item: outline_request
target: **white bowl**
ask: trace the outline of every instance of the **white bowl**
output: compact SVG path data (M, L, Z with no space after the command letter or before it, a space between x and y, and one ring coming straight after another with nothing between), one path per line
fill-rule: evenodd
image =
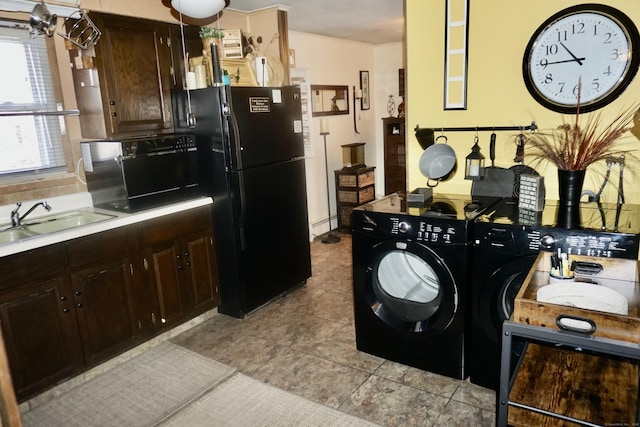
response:
M569 283L560 283L547 285L540 288L537 292L537 301L579 308L624 315L628 315L628 301L623 295L612 289L600 285L578 282L573 282Z

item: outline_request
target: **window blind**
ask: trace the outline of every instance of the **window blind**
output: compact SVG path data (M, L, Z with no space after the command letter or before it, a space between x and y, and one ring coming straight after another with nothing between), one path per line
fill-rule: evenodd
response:
M61 104L57 97L52 77L46 38L42 36L35 37L30 34L28 24L22 23L0 21L0 56L3 62L3 72L0 81L0 111L5 112L33 111L42 112L54 112L61 109ZM60 118L55 116L27 115L0 117L0 174L37 173L65 168L65 158L62 143Z

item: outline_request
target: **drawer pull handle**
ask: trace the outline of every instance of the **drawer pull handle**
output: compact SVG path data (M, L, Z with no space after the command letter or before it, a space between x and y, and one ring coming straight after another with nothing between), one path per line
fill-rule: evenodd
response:
M594 321L590 319L575 316L565 315L559 315L556 319L556 324L558 328L564 331L574 332L582 334L590 335L594 333L597 329L596 325Z

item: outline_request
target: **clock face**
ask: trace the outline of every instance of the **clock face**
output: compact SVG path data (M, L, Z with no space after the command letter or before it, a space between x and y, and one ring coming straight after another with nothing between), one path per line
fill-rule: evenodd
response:
M533 35L525 51L523 62L523 77L528 90L537 101L549 109L563 113L575 113L579 98L581 112L593 111L608 104L620 95L635 76L640 58L637 51L640 40L637 29L631 20L620 11L604 5L585 4L569 8L559 12L543 23Z

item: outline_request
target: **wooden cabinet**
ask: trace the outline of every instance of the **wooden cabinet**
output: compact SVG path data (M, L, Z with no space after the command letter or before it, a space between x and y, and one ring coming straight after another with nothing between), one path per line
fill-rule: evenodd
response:
M138 332L135 307L134 288L133 250L135 246L135 227L126 227L70 241L66 246L74 303L78 320L85 362L88 366L92 366L132 346Z
M359 205L375 199L375 167L366 167L338 170L334 171L335 175L338 224L338 228L342 231L351 231L351 213L353 208Z
M71 286L67 273L65 262L65 254L63 245L53 245L39 249L4 258L0 264L0 274L3 278L0 290L0 317L14 389L19 400L28 397L80 371L84 363L82 349L75 312Z
M210 211L208 207L194 210L184 214L167 216L150 221L143 226L144 264L157 302L156 309L152 314L152 321L156 327L163 328L172 326L216 306L218 299L218 287L214 248L210 225Z
M173 131L170 90L183 87L183 68L180 26L156 21L95 13L92 18L97 27L102 31L102 37L95 47L87 51L71 50L74 81L79 111L82 136L86 138L104 138L123 135L157 133L168 133ZM202 56L202 43L196 44L192 39L198 35L190 26L184 35L190 37L189 50L198 49L197 52L190 52L190 56Z
M164 329L186 321L216 306L218 302L218 282L213 243L210 207L206 206L162 217L139 224L127 226L2 258L0 265L0 320L15 391L19 401L23 401L52 386L138 344Z
M406 158L405 135L405 118L395 118L391 117L383 119L384 151L384 169L385 195L400 191L406 193Z

